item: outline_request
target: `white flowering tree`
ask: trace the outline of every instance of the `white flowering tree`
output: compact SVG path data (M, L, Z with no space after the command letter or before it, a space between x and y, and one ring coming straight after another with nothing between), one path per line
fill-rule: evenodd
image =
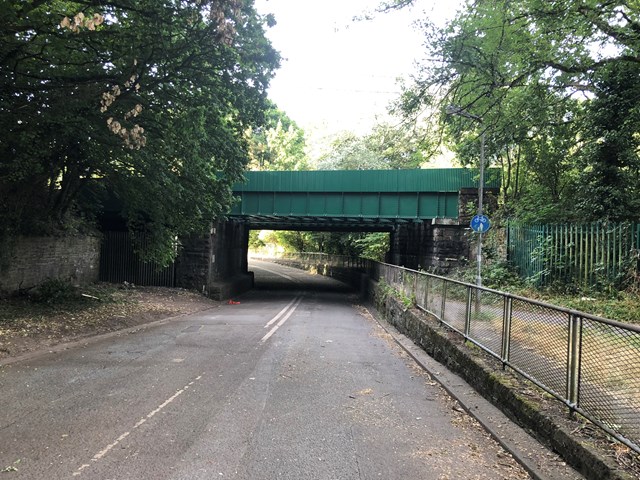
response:
M0 233L50 233L77 224L77 212L100 209L95 190L106 189L120 200L130 229L149 233L154 240L157 256L165 258L173 236L197 231L225 212L231 200L230 185L241 177L247 158L246 129L263 121L268 84L280 59L263 34L269 18L258 16L250 0L122 0L116 1L0 0Z

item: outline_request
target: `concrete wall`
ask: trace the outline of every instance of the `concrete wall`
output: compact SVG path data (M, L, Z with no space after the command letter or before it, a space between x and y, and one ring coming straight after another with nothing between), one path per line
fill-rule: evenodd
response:
M100 238L96 236L69 236L67 237L18 237L4 241L0 246L0 293L9 294L30 289L42 283L48 279L58 279L70 282L77 285L83 285L98 281L100 252Z

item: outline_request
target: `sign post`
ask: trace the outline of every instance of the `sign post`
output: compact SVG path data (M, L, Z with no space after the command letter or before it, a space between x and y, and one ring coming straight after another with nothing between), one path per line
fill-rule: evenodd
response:
M471 219L470 225L471 229L479 234L477 245L477 275L476 282L477 288L482 286L481 274L482 256L482 235L491 228L491 223L488 217L484 215L480 212ZM479 288L476 291L476 303L475 301L476 314L479 314L480 310L480 299L481 293Z
M485 130L482 117L471 113L458 106L452 105L446 106L446 113L450 115L456 115L471 119L480 124L482 130L480 138L481 142L480 149L480 157L478 191L478 214L472 219L471 228L479 234L477 246L477 272L476 283L477 287L476 294L476 310L479 314L480 304L480 288L482 285L481 267L482 261L482 234L490 228L490 223L487 217L483 215L484 179L485 157Z

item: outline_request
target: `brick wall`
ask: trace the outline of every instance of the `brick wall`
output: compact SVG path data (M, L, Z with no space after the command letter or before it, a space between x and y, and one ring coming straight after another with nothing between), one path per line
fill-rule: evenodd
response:
M100 249L100 238L96 236L72 236L68 237L19 237L4 241L0 245L0 292L5 294L30 289L42 283L48 279L61 279L77 285L83 285L98 281Z

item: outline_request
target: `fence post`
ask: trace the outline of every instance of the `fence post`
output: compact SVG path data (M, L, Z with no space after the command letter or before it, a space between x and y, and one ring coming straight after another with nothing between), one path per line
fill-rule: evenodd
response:
M429 303L430 298L429 295L431 284L431 276L427 274L426 279L425 286L424 305L425 309L428 309Z
M445 310L446 304L447 290L448 282L444 280L443 279L442 299L441 306L441 310L440 321L443 322L445 321Z
M581 350L582 326L582 317L570 312L569 317L568 353L567 372L567 397L572 415L579 402L580 378Z
M464 330L464 335L467 340L470 336L471 320L472 300L472 293L473 287L467 286L467 297L466 314Z
M503 319L502 345L501 352L501 358L503 365L503 369L505 369L510 360L510 340L512 321L512 305L513 299L508 296L504 296Z

